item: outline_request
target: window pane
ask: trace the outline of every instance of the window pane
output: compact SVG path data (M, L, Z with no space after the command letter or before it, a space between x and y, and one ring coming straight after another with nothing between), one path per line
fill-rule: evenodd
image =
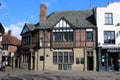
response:
M58 64L58 70L62 70L62 64Z
M63 63L63 54L64 53L60 52L58 54L58 61L59 63Z
M105 24L112 24L113 22L113 20L112 13L105 13Z
M53 52L53 63L57 63L57 52Z
M64 32L63 35L63 41L68 41L68 32Z
M68 52L64 52L64 63L68 63Z
M108 14L106 12L105 17L108 17Z
M69 57L70 61L69 59L70 63L74 63L74 53L72 52L69 53Z
M73 41L73 32L69 32L69 40L67 41Z
M93 31L87 31L86 34L86 40L89 41L93 41Z
M107 15L110 17L112 17L112 14L110 13Z
M104 34L104 43L108 43L112 44L115 43L115 32L113 31L105 31Z
M67 70L68 68L67 67L68 65L67 64L63 64L63 70Z
M108 24L109 23L108 18L105 18L105 23Z
M84 64L84 58L81 58L81 64Z
M68 70L72 70L72 64L68 64Z
M76 64L79 64L79 58L76 58Z

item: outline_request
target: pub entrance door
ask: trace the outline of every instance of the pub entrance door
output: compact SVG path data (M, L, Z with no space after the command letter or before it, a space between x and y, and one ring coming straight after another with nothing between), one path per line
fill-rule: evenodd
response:
M93 61L93 56L87 56L87 70L93 70L93 64L94 66Z

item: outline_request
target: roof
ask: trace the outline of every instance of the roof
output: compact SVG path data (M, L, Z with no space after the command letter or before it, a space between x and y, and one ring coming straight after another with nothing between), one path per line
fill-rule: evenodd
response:
M95 18L93 11L94 10L77 10L75 11L63 11L55 12L51 14L47 17L47 19L44 23L37 27L39 29L48 29L52 27L54 27L52 26L56 24L54 23L57 23L61 18L65 18L67 21L73 25L75 25L73 26L77 28L90 27L96 27L96 23Z
M13 36L9 35L3 35L2 40L2 45L4 45L5 44L18 46L21 45L21 40L20 40L17 38Z
M54 12L47 16L47 17L46 21L42 24L39 23L35 24L26 24L26 25L30 30L31 31L35 29L51 29L59 20L63 18L73 26L76 28L81 28L92 27L96 27L96 23L94 14L93 10L74 10L72 11L62 11Z
M30 31L34 30L35 26L34 24L26 23L25 22L25 26L27 26Z

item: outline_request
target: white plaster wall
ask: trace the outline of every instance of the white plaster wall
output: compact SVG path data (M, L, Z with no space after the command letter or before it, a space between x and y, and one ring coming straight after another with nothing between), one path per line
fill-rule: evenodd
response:
M120 35L119 30L120 32L120 24L119 26L115 26L119 23L120 23L120 2L112 2L114 3L109 3L107 6L103 7L97 7L96 10L96 16L98 31L98 42L100 45L98 46L120 46ZM116 44L112 45L105 45L104 42L104 31L115 31ZM113 25L105 25L105 13L112 13L113 15ZM119 32L119 35L118 37L116 36Z

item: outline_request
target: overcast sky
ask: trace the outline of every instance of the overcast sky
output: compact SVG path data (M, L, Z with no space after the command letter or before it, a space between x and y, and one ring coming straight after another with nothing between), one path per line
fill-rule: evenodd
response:
M120 0L0 0L0 1L2 5L0 7L0 21L4 27L6 31L6 33L8 29L12 30L12 35L18 37L20 40L20 33L23 27L25 22L30 23L36 24L39 20L40 8L40 4L44 3L45 4L47 5L47 15L48 15L53 12L56 11L73 10L84 10L94 8L97 6L106 6L109 2L120 1Z

